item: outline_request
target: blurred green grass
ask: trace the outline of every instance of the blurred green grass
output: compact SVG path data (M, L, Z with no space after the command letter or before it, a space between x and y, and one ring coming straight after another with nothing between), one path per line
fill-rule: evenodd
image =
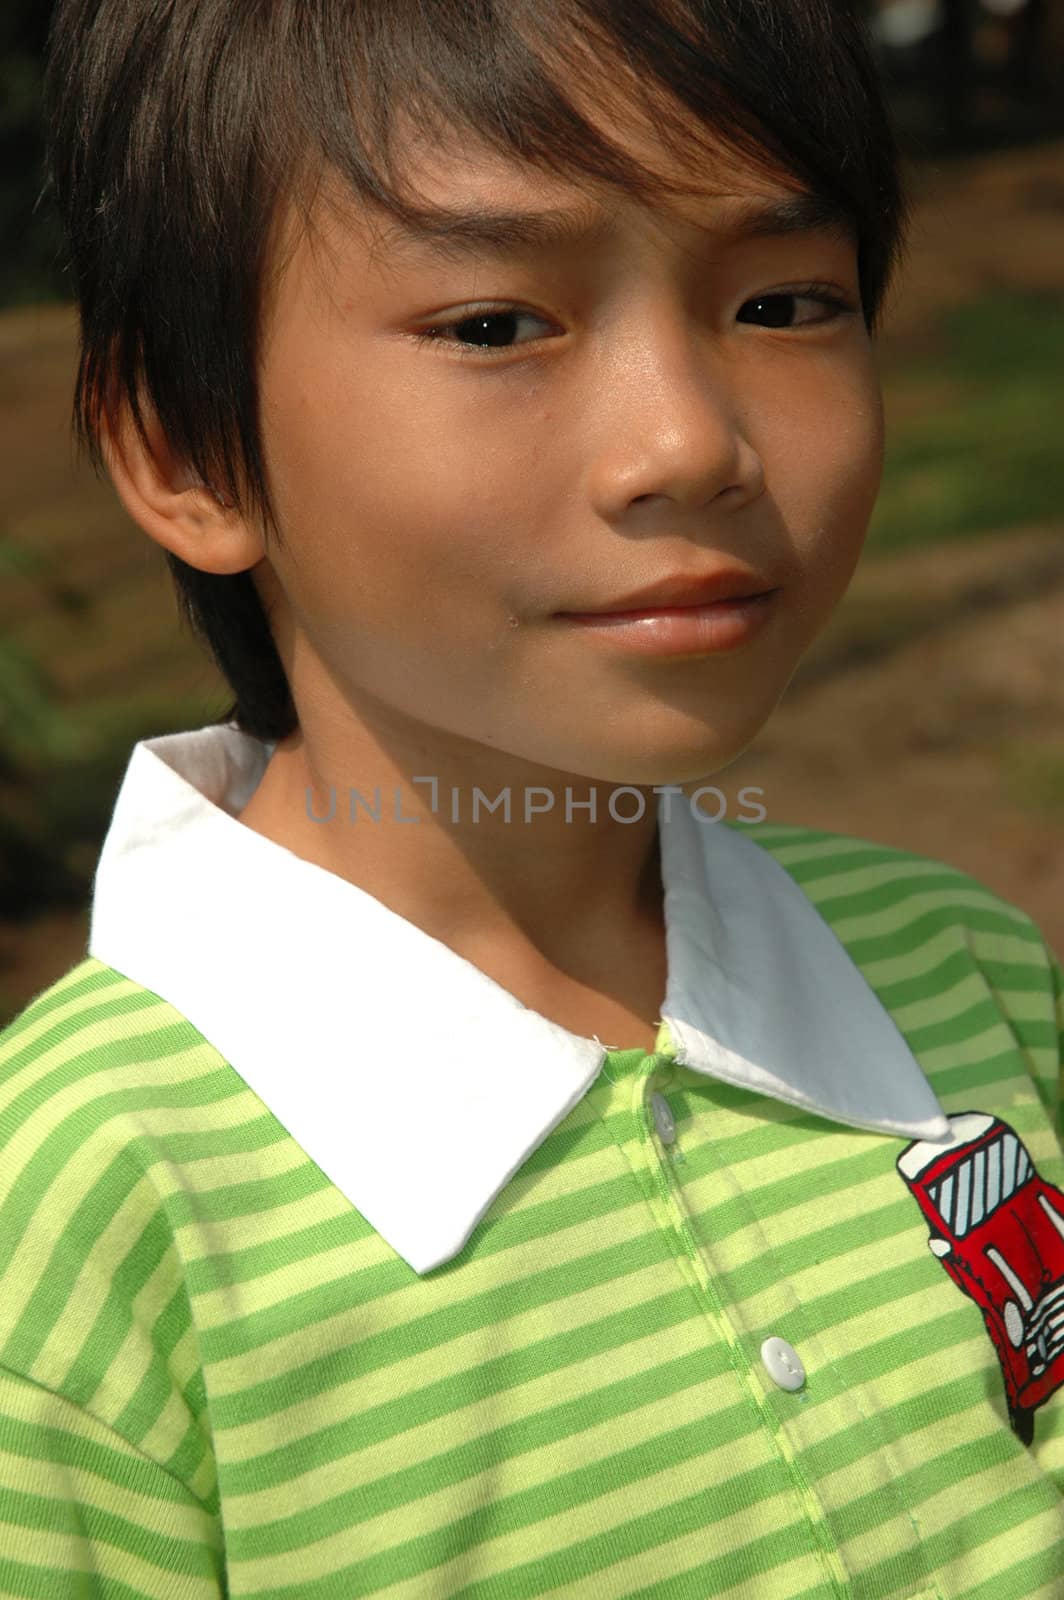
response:
M1062 517L1064 504L1064 296L996 290L971 303L944 309L924 350L886 353L881 365L888 420L888 438L882 490L870 526L865 555L871 560L886 558L900 551ZM901 421L891 422L891 402L901 411Z
M134 744L140 740L201 725L219 716L219 703L199 697L158 696L149 691L107 697L75 709L53 706L47 725L47 743L31 752L23 742L13 755L6 749L0 776L0 900L8 917L26 917L50 906L80 906L88 894L103 835L110 820L120 782Z
M1036 746L1016 741L999 744L995 753L1011 794L1021 805L1052 817L1064 817L1064 744L1053 746L1042 743Z

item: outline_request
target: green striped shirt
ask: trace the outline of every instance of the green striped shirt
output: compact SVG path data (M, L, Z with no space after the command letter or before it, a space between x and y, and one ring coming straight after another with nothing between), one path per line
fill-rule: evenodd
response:
M498 1189L457 1248L419 1270L389 1240L341 1188L228 1058L171 1000L93 954L35 999L0 1037L0 1595L351 1600L360 1595L505 1600L537 1595L756 1600L1009 1600L1064 1592L1064 1158L1061 1101L1064 977L1031 919L953 867L861 840L783 825L727 825L716 836L780 870L817 925L829 930L917 1067L931 1103L909 1100L911 1135L847 1121L839 1104L816 1112L779 1092L724 1079L749 1023L722 1017L734 1049L709 1060L672 977L656 1051L599 1048L587 1082ZM388 1124L372 1096L381 1175L409 1196L408 1216L387 1214L396 1237L438 1198L405 1140L435 1062L452 1062L454 1041L384 1014L363 1071L392 1096ZM868 1083L869 1120L904 1124L903 1101L875 1103ZM775 1003L760 974L732 972L733 989ZM835 990L812 996L829 1027Z

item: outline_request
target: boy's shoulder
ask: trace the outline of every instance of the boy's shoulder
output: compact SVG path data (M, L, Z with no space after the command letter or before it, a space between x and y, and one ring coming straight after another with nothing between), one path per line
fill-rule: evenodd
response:
M18 1075L30 1061L47 1061L50 1069L58 1069L76 1055L86 1055L86 1071L100 1065L101 1046L151 1034L154 1050L165 1050L168 1045L176 1052L205 1041L191 1023L169 1002L90 954L85 956L47 987L36 994L0 1030L0 1084Z
M189 1021L166 1001L90 955L37 995L0 1034L0 1368L59 1395L164 1464L180 1461L182 1481L208 1504L217 1490L211 1451L196 1441L202 1382L193 1346L183 1335L192 1320L175 1233L182 1220L182 1197L173 1179L180 1149L197 1138L217 1141L218 1100L241 1085ZM167 1340L160 1345L154 1318L166 1306Z
M212 1106L221 1098L249 1091L218 1051L172 1003L94 957L88 955L38 994L0 1032L0 1278L13 1217L25 1226L31 1197L47 1202L49 1213L56 1216L57 1192L67 1187L91 1211L91 1186L135 1188L156 1159L175 1118L188 1131L199 1121L208 1126ZM154 1204L147 1185L142 1196L146 1205Z
M948 1035L955 1036L962 1055L971 1047L975 1033L996 1040L993 1049L1011 1048L1064 1134L1064 976L1059 958L1029 914L971 874L942 860L856 836L788 824L728 823L766 851L807 896L915 1051L925 1047L921 1058L934 1085L930 1063Z
M118 1147L128 1150L139 1141L141 1158L147 1159L155 1110L202 1104L205 1117L211 1100L242 1088L240 1080L213 1045L171 1002L89 954L32 999L0 1032L0 1219L18 1181L18 1172L38 1164L54 1183L76 1154L83 1168L91 1155L101 1168L114 1158Z
M752 840L774 858L829 922L846 932L851 918L864 918L867 926L879 911L887 924L899 925L899 908L904 907L929 923L953 921L987 933L996 928L1003 933L1045 942L1031 916L969 872L945 860L859 836L795 824L734 820L725 821L724 826Z
M89 1167L103 1181L135 1185L159 1160L168 1158L168 1142L176 1127L187 1137L211 1133L222 1101L230 1103L234 1115L261 1116L263 1106L224 1055L172 1002L94 956L86 955L23 1008L0 1032L0 1231L15 1191L37 1171L54 1209L56 1187L89 1183ZM144 1193L145 1203L152 1203L149 1182Z

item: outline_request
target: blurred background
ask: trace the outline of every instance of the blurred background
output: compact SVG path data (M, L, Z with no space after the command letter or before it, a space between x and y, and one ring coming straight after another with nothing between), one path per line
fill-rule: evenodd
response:
M865 555L849 594L754 746L717 780L733 818L751 814L738 791L755 787L769 818L871 838L956 864L1031 914L1057 953L1064 956L1064 0L866 0L875 44L901 133L916 215L909 253L878 343L888 422L888 464ZM218 718L229 702L223 682L179 621L162 553L127 519L111 489L75 460L68 425L76 338L56 224L41 189L40 61L51 8L43 0L5 0L0 16L0 842L0 1024L84 955L93 868L133 742Z

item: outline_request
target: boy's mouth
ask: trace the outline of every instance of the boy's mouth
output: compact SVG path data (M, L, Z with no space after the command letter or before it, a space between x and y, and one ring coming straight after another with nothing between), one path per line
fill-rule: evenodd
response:
M559 613L559 619L579 628L584 634L610 640L612 644L641 653L668 657L695 656L734 651L747 643L768 620L783 589L775 589L715 600L702 604L648 607L642 610Z
M631 617L676 610L703 609L725 602L760 598L776 592L777 586L762 576L737 567L720 567L701 574L675 574L598 606L558 614L580 619L586 618Z

